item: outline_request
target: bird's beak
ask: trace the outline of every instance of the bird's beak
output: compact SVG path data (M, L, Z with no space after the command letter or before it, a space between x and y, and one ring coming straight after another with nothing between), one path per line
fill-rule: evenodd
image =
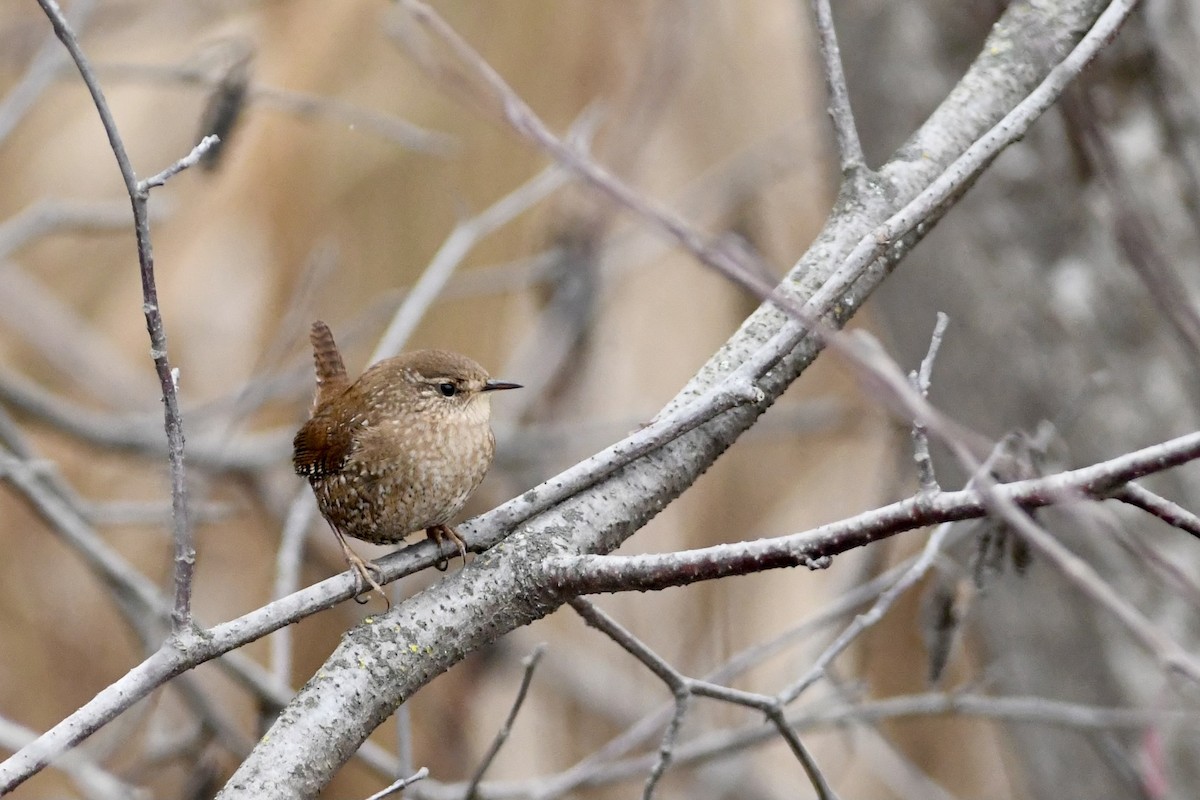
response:
M481 390L485 392L500 390L505 390L523 388L521 384L500 381L488 380Z

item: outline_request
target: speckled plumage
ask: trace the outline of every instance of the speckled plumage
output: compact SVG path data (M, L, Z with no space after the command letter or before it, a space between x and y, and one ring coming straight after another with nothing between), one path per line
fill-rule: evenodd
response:
M484 477L493 460L495 441L490 426L490 390L516 388L515 384L492 382L483 367L465 356L442 350L419 350L378 362L350 385L329 329L321 322L313 324L312 338L318 386L312 415L295 436L293 461L297 473L308 478L322 514L337 533L377 544L396 543L415 531L428 530L436 537L441 532L457 537L451 530L439 530L457 515Z

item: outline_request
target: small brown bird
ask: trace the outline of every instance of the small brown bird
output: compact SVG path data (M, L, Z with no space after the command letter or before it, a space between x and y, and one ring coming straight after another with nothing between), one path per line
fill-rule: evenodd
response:
M335 532L350 567L354 569L364 590L368 584L383 593L372 572L379 568L356 555L345 540L346 536L377 544L397 543L413 532L425 530L440 548L443 537L452 540L465 561L465 543L448 523L461 510L493 462L495 440L489 424L491 391L520 388L518 384L491 380L481 365L463 355L441 350L414 351L375 363L351 385L330 328L318 320L311 329L317 385L312 414L294 437L294 471L310 480L320 511Z

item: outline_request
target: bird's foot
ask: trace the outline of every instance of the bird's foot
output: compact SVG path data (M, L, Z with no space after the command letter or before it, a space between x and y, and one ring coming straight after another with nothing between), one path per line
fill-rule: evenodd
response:
M444 538L449 538L456 546L464 565L466 558L466 549L465 542L453 528L443 524L439 524L426 529L427 536L433 540L439 551L439 559L434 566L440 571L448 570L449 557L441 553L441 545Z
M347 559L349 565L355 577L355 590L354 601L361 605L369 602L369 594L375 591L383 600L389 610L392 603L383 590L381 583L383 576L382 569L372 561L366 561L355 555L353 560Z
M368 596L371 591L377 592L389 610L391 603L383 589L381 583L383 576L381 568L373 562L365 560L352 550L341 534L335 531L346 561L355 578L355 593L353 598L357 604L366 604L369 600Z

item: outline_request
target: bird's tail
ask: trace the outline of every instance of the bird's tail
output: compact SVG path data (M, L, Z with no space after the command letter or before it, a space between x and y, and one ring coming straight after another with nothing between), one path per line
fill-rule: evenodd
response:
M312 324L310 338L313 348L316 379L316 388L313 407L314 411L328 401L344 392L349 385L346 369L339 350L329 327L322 321L317 320Z

